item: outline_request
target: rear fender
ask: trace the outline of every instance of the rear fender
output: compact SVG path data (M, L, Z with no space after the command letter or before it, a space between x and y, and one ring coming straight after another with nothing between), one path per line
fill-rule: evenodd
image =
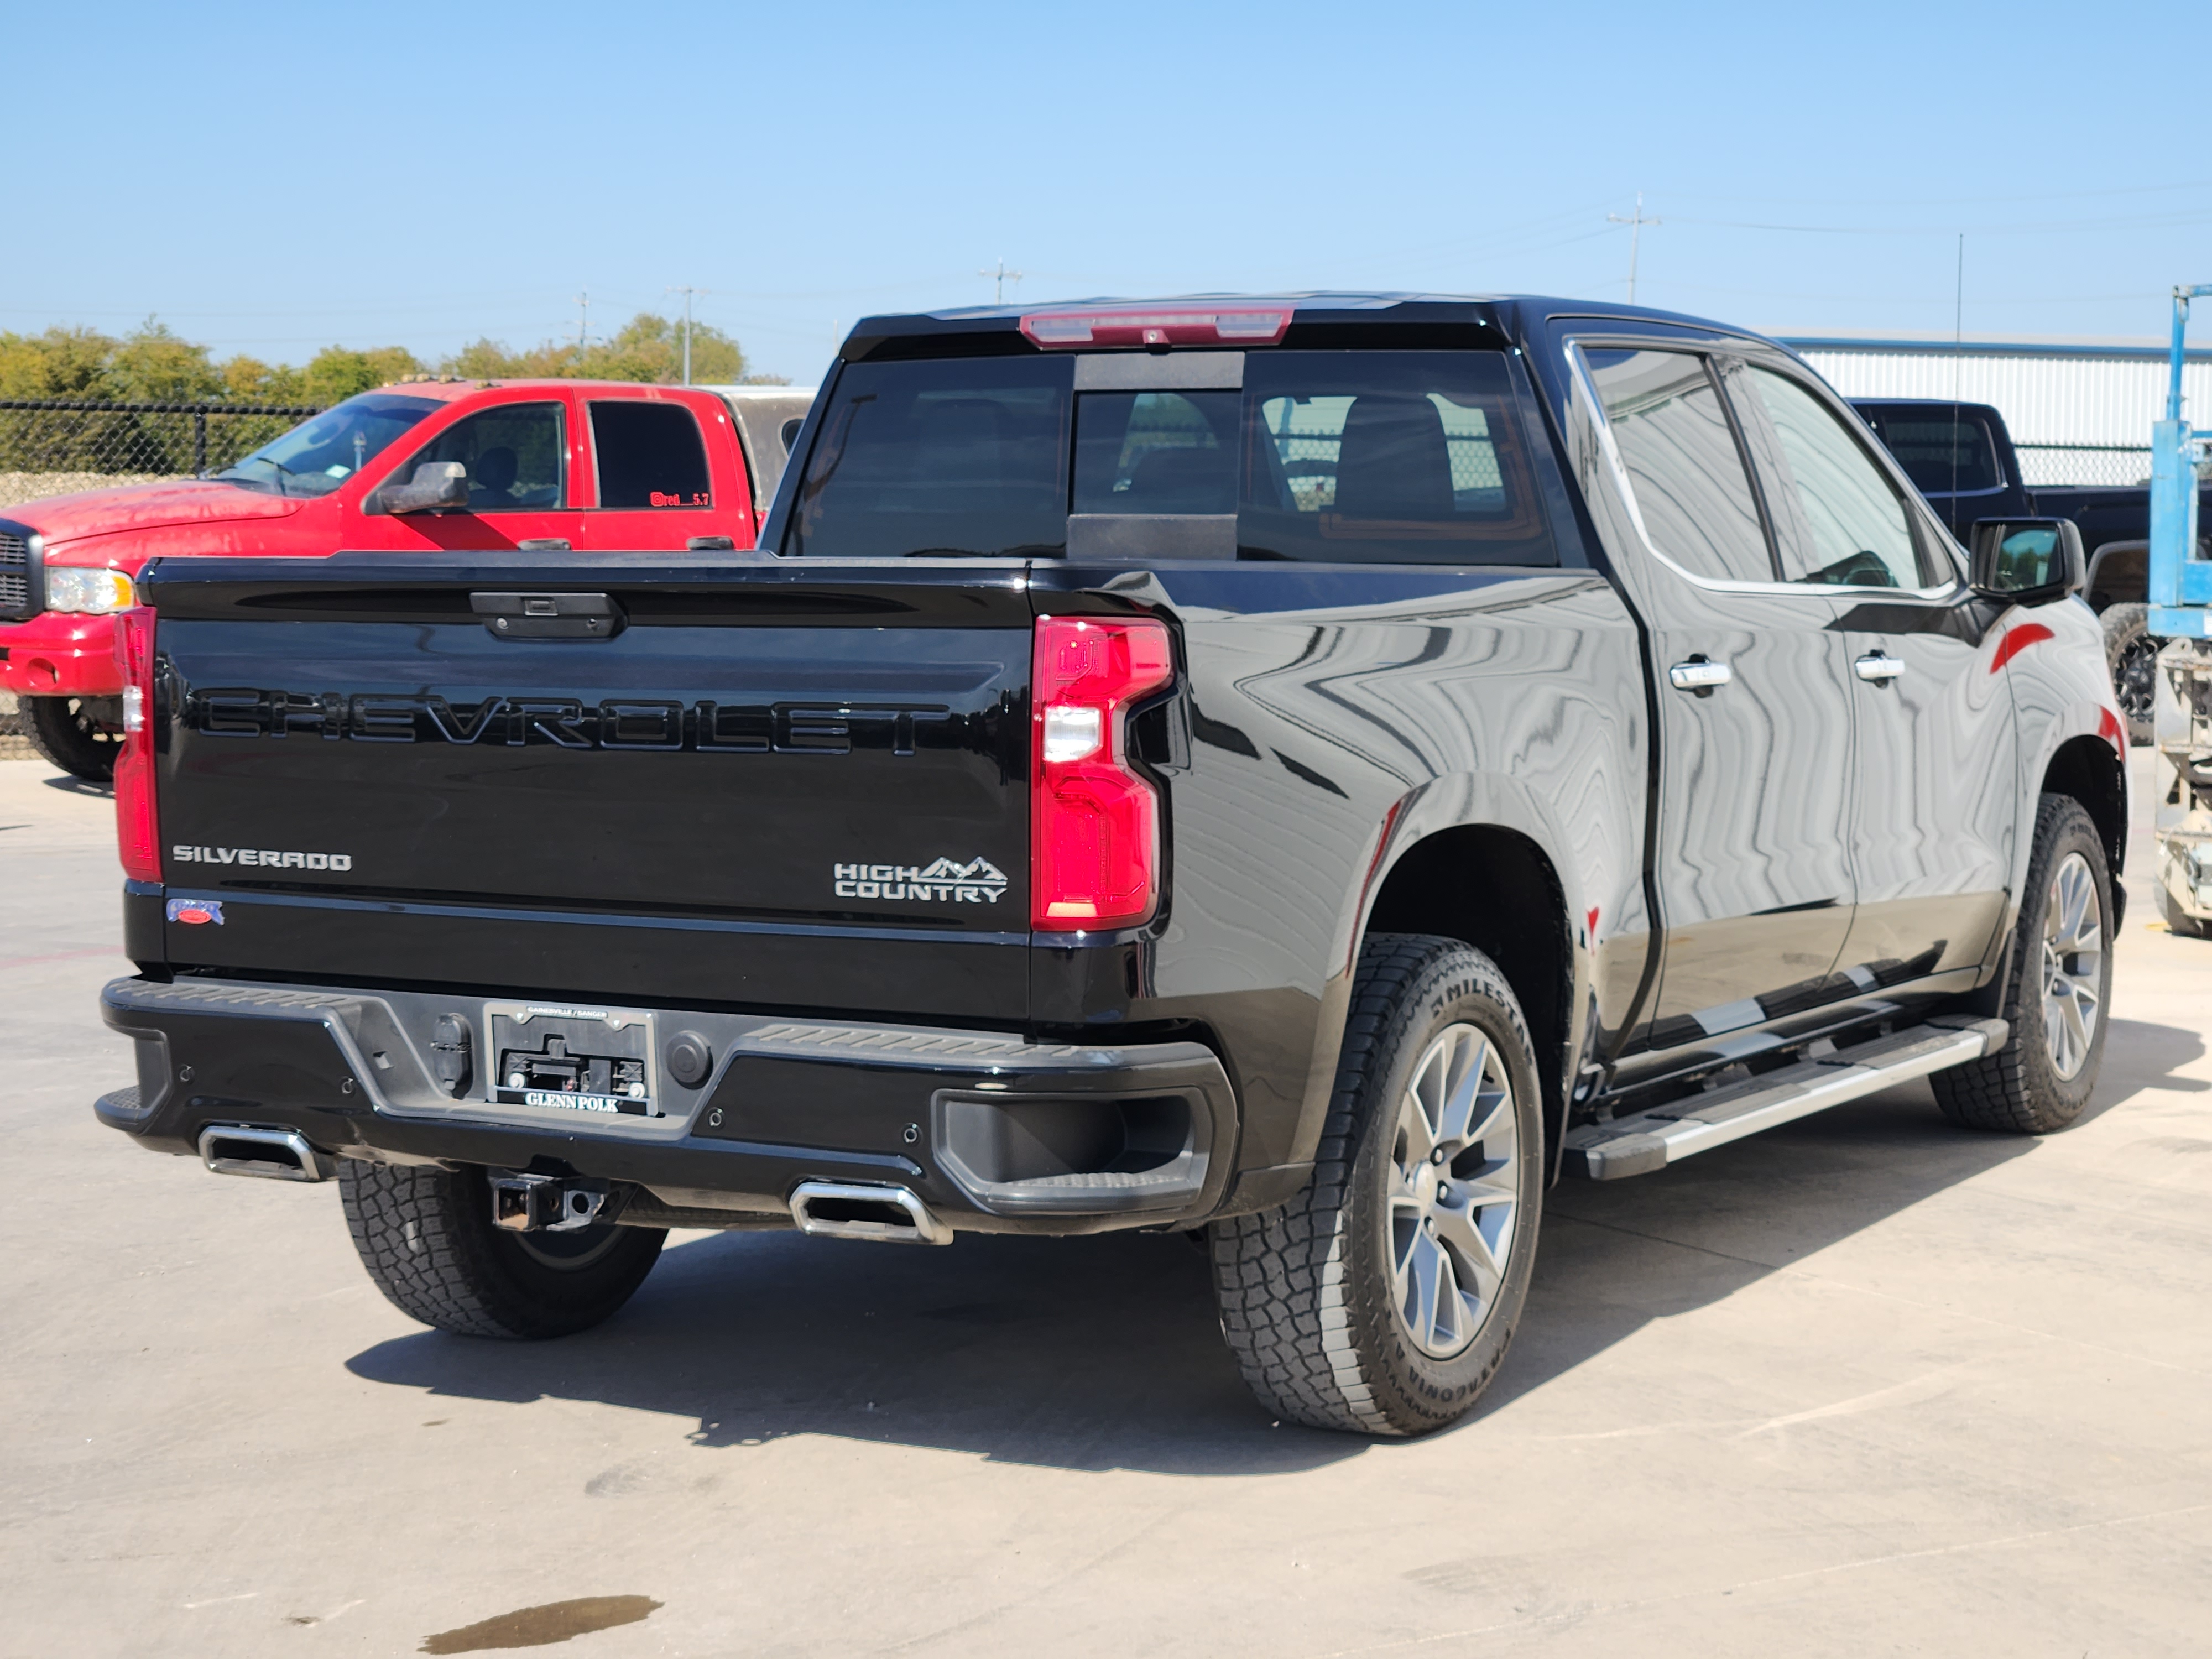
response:
M1359 953L1370 927L1376 899L1411 852L1440 835L1455 830L1500 830L1526 839L1549 864L1559 884L1569 958L1564 1029L1532 1032L1540 1046L1556 1046L1559 1088L1547 1087L1554 1143L1563 1093L1577 1074L1595 1021L1576 1012L1593 1008L1600 941L1609 935L1640 962L1648 943L1641 890L1632 865L1625 893L1592 893L1569 838L1546 803L1528 787L1502 775L1461 773L1434 779L1403 794L1370 829L1360 878L1346 896L1334 933L1322 1016L1295 1143L1300 1159L1310 1158L1319 1139L1334 1087ZM1606 920L1618 914L1618 927Z

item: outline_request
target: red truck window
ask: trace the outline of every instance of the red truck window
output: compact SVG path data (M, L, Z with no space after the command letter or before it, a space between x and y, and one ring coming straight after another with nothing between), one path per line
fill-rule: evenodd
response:
M592 401L590 414L599 481L599 506L604 508L707 508L713 505L708 460L696 420L690 410L678 404L642 400Z
M467 468L471 513L556 508L562 506L565 455L562 404L555 402L501 404L469 416L444 430L393 476L402 483L413 476L414 468L428 462L459 461Z

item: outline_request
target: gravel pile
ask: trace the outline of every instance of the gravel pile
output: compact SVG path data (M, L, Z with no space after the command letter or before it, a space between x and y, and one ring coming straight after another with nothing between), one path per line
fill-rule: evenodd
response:
M21 720L15 694L0 690L0 760L36 759L36 755L28 740L22 733Z
M42 473L0 471L0 509L52 495L125 485L163 481L163 475L131 474L118 475L82 472Z

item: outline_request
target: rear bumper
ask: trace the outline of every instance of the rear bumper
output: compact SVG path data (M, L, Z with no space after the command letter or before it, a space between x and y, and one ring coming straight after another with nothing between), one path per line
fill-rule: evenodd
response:
M663 1048L681 1031L709 1048L713 1066L695 1087L660 1076L658 1118L610 1120L584 1112L494 1104L476 1064L454 1096L435 1080L434 1040L441 1015L486 1030L486 999L439 994L316 989L200 979L170 985L127 978L103 990L103 1018L137 1044L139 1085L100 1100L100 1120L154 1150L191 1155L209 1125L249 1125L296 1131L317 1149L340 1158L480 1165L634 1183L672 1210L787 1216L792 1188L809 1180L904 1186L955 1230L1066 1234L1129 1227L1187 1226L1224 1209L1237 1141L1237 1102L1219 1059L1202 1043L1055 1045L971 1031L656 1010L653 1041ZM1235 1196L1273 1203L1297 1188L1294 1171L1249 1171Z
M22 696L119 696L123 686L116 654L117 617L46 612L21 622L0 622L0 688Z

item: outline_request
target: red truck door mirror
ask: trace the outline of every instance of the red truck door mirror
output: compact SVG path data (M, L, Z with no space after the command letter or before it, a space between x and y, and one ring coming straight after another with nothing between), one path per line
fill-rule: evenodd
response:
M388 483L370 493L363 502L363 511L398 514L468 508L470 502L467 468L461 461L428 462L416 466L411 482L405 484Z
M1980 519L1972 526L1971 537L1972 567L1971 585L1978 593L2023 605L2044 605L2080 592L2086 587L2086 562L2079 528L2072 520L2051 518Z

